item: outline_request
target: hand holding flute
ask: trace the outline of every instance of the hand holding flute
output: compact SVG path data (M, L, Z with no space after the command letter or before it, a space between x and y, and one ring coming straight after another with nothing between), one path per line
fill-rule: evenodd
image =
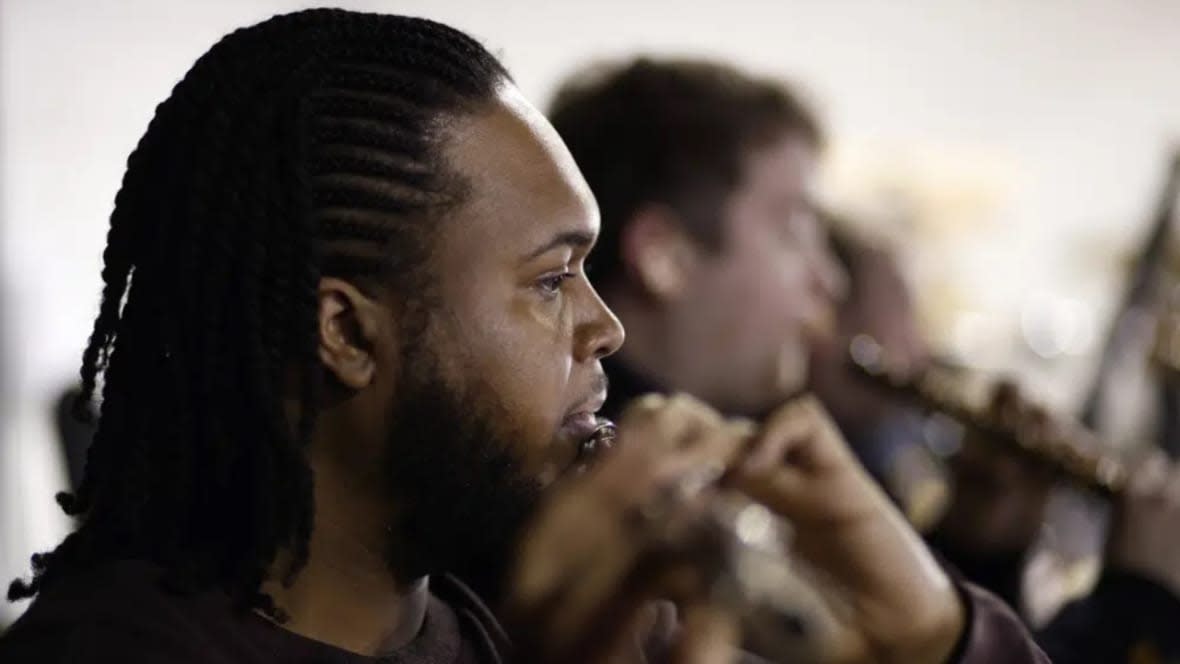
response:
M861 338L859 347L850 353L854 369L883 388L914 399L963 423L971 432L954 466L957 477L956 495L940 529L977 553L1023 550L1030 546L1043 520L1049 492L1056 479L1063 479L1110 500L1115 510L1106 545L1106 566L1126 570L1153 580L1180 597L1180 475L1180 466L1169 462L1159 450L1136 464L1125 463L1080 424L1048 411L1022 396L1011 382L994 383L986 405L973 405L961 396L955 379L931 370L892 366L880 348Z
M643 624L648 599L674 599L692 630L682 630L682 637L707 640L675 649L693 661L727 661L724 646L737 641L745 607L739 605L758 589L748 581L734 584L734 558L726 553L726 536L757 539L758 522L741 505L757 505L791 523L791 565L778 569L803 570L790 582L804 623L783 622L781 628L808 641L788 662L942 664L963 632L964 612L958 594L925 547L854 459L818 404L809 398L784 405L761 426L727 420L692 398L648 396L629 409L618 426L618 445L560 491L538 514L525 537L513 582L512 613L545 639L529 646L534 661L604 661L625 651L630 642L621 626ZM715 524L728 503L735 518L721 533L698 525ZM718 653L715 660L699 653Z

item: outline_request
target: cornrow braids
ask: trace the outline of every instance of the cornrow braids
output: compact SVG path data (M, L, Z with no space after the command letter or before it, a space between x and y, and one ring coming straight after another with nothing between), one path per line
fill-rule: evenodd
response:
M473 39L449 27L423 19L318 9L279 16L227 35L202 56L163 102L132 154L113 210L104 257L102 303L83 357L81 406L89 406L101 391L99 415L82 482L75 493L57 496L66 513L80 518L80 527L51 552L33 555L33 579L11 583L9 599L29 598L71 570L118 557L146 558L164 566L169 584L184 591L221 586L241 604L280 615L259 589L280 549L292 554L285 583L306 563L312 523L312 473L302 453L314 423L319 375L316 284L325 275L396 288L411 298L428 284L421 268L433 237L430 221L465 197L464 182L440 158L447 121L485 105L509 76L498 61ZM298 370L298 421L286 417L281 401L292 368Z

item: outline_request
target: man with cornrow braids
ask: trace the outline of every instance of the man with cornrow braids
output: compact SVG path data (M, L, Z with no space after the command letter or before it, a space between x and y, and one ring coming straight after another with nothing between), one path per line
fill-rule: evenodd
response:
M587 281L583 267L598 232L596 204L564 145L485 48L458 31L423 19L310 9L235 31L202 56L162 104L132 156L110 220L100 311L83 358L81 411L96 401L99 413L82 483L58 502L80 527L51 552L34 556L32 577L12 583L9 599L34 599L25 614L0 640L0 662L146 662L248 664L271 662L732 662L735 624L716 590L715 540L703 514L721 489L701 479L703 470L725 468L724 485L794 521L824 577L838 584L848 608L830 634L836 662L966 662L989 637L1027 643L1019 625L960 594L848 456L822 415L807 403L789 403L761 425L729 422L687 396L642 398L628 410L607 453L591 444L607 389L600 361L622 345L624 331ZM820 485L840 488L839 504L808 499ZM479 580L486 602L455 576ZM1039 661L1017 648L1008 663Z

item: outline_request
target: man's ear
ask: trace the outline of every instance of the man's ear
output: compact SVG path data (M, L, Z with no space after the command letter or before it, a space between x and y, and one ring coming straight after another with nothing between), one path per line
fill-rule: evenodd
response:
M691 273L696 269L700 256L700 249L684 229L675 211L665 205L649 205L640 209L624 227L621 239L622 258L627 271L649 295L661 300L676 300L688 292Z
M391 333L388 317L379 303L363 293L351 283L334 277L325 277L320 280L318 288L318 353L326 371L345 387L357 390L365 388L373 382L377 368L377 349Z

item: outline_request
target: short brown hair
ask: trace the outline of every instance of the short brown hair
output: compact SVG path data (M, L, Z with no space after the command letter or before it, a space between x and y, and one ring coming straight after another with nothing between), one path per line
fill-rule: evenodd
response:
M592 258L596 278L606 283L619 277L622 269L619 242L623 226L644 205L655 203L671 206L684 220L687 231L710 247L719 245L721 237L721 208L743 179L742 163L749 151L766 145L788 133L797 133L818 147L821 142L821 130L811 113L781 82L753 77L730 66L710 61L638 59L622 65L593 68L571 78L559 90L550 108L550 120L568 146L597 199L602 215L601 238Z

